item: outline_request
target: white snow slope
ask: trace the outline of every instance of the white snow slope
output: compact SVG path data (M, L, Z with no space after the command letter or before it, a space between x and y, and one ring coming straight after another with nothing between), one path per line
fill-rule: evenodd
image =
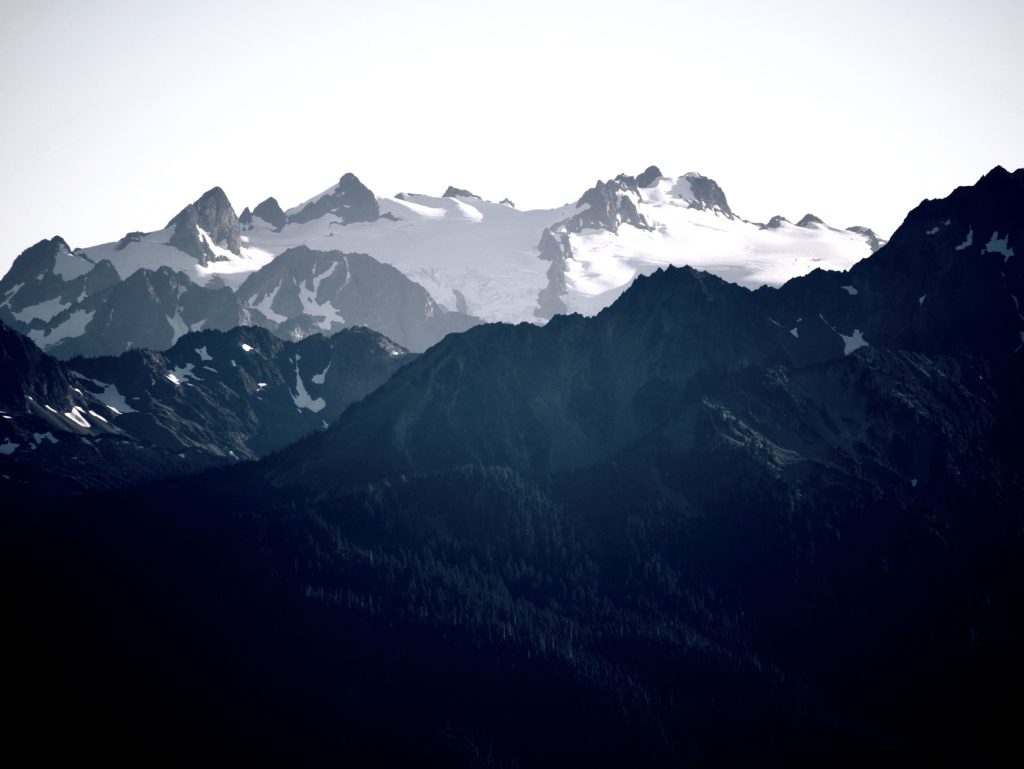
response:
M105 258L111 261L122 280L140 268L172 267L203 286L223 283L235 289L246 277L289 248L303 244L313 249L364 253L393 266L424 287L443 306L475 315L486 321L537 322L538 294L548 285L551 262L539 258L538 246L544 231L585 209L572 203L555 209L523 210L473 197L438 197L404 194L377 198L382 217L375 221L341 224L333 213L305 223L288 223L279 232L257 216L243 231L241 256L216 246L217 260L203 267L191 256L168 244L173 227L147 234L119 248L115 242L75 251L88 259L64 259L60 266L62 275L74 276ZM622 223L616 232L596 228L568 234L572 255L565 266L565 292L561 297L568 310L592 315L613 302L637 276L668 265L691 265L745 286L776 285L817 268L846 269L872 252L865 236L815 223L803 228L784 222L777 228L767 228L714 211L691 208L692 195L689 175L676 179L660 177L638 192L620 191L615 194L629 197L652 229L646 230ZM45 343L80 332L87 316L76 313L66 324L37 341ZM25 309L25 314L66 308L62 303Z
M248 248L276 254L299 244L323 250L366 253L395 267L420 284L449 309L462 309L487 321L536 321L537 295L547 285L550 262L538 259L538 245L543 230L581 211L573 203L556 209L521 211L505 205L469 197L451 198L406 194L396 197L377 197L382 213L397 218L341 225L332 214L303 224L289 224L279 232L257 217L253 228L242 236ZM566 275L567 294L562 297L569 310L591 315L612 303L638 274L647 274L667 265L691 265L748 287L779 284L817 268L843 270L872 253L863 235L819 225L801 228L787 222L775 229L762 229L756 224L689 207L688 186L664 176L632 197L653 231L622 224L616 233L605 230L587 230L569 235L573 253ZM466 300L465 308L459 307L456 291Z

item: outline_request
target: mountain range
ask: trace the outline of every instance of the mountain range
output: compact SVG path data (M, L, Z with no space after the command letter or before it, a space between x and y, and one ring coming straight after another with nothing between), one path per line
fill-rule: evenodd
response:
M288 340L363 324L411 350L420 352L443 338L483 321L538 322L568 310L592 314L611 303L635 277L668 264L693 264L749 286L775 285L818 266L846 268L882 244L869 228L832 229L810 214L793 225L780 216L765 225L745 221L732 212L723 192L713 180L693 173L672 180L652 166L637 177L622 175L587 190L575 203L548 210L518 211L508 200L495 204L452 186L440 197L404 193L379 198L349 172L328 190L285 212L273 197L237 216L222 188L211 189L172 218L162 231L129 233L116 242L75 250L57 236L23 251L0 283L0 319L56 357L115 355L133 347L166 351L187 332L257 324Z
M1014 250L1024 237L1024 170L994 169L973 185L915 207L887 244L867 231L833 231L811 217L756 225L736 217L716 183L694 174L670 180L654 169L600 183L551 221L450 188L443 197L376 198L352 177L292 210L269 200L239 218L237 233L215 194L172 219L173 231L210 233L191 244L192 273L160 267L189 290L222 292L265 328L183 331L168 350L58 360L10 325L1 329L0 491L8 502L1 562L10 584L22 585L10 610L15 658L28 661L8 682L20 709L15 733L44 752L53 728L93 753L131 760L159 745L164 756L314 765L337 762L463 766L998 766L1019 752L1015 701L1024 679L1024 454L1018 446L1024 427L1024 271ZM495 228L530 216L544 226L534 250L478 251L481 264L540 261L542 280L477 282L458 260L415 268L410 244ZM102 286L103 262L50 241L43 247L53 288L25 300L32 258L0 290L11 314L61 297L99 296L133 277ZM330 307L413 333L457 293L463 300L440 315L488 319L412 354L374 330L335 328ZM247 259L244 237L280 254L247 274L210 270ZM348 288L364 274L391 271L387 295Z

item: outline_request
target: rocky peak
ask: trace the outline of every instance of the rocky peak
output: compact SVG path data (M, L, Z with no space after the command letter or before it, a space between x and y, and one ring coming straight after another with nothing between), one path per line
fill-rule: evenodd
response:
M464 197L480 199L480 196L474 194L464 189L449 186L444 193L442 197Z
M332 190L307 204L288 219L292 222L303 223L331 214L339 218L342 225L357 222L371 222L380 218L379 206L373 192L368 188L352 173L345 173Z
M783 223L790 223L788 219L780 215L776 215L771 218L767 224L761 225L761 229L776 229L782 226Z
M584 193L576 204L577 208L588 207L543 231L537 247L540 259L552 262L547 271L548 285L540 292L535 316L547 319L566 310L561 296L566 292L565 272L568 260L573 257L569 233L578 233L586 229L602 229L617 233L620 224L629 224L641 229L650 230L650 226L643 215L639 213L630 194L638 195L636 181L633 177L622 175L605 183L599 180L594 187Z
M871 228L860 226L847 227L847 231L863 236L867 241L873 253L879 249L886 241L881 239Z
M599 181L590 189L583 194L576 204L577 208L590 206L561 224L569 231L578 232L584 229L605 229L616 233L620 224L629 224L642 229L651 229L643 215L639 213L633 200L627 193L636 191L636 184L633 177L621 177L607 182Z
M40 241L24 251L16 258L11 268L0 282L0 286L5 286L9 284L23 284L37 280L42 273L51 271L55 265L57 253L62 250L70 253L70 248L59 235L52 238Z
M689 172L679 179L673 189L673 195L689 201L689 207L694 209L714 212L731 219L735 218L735 214L731 211L724 192L715 181L696 172Z
M235 254L240 254L241 242L241 225L226 195L220 187L215 187L205 193L195 202L187 206L168 223L168 227L174 227L174 231L168 243L196 258L203 265L218 259L211 246L199 233L199 227L208 235L212 243L226 249Z
M209 234L215 244L222 246L235 254L240 254L241 243L240 236L240 224L232 206L223 190L219 187L215 187L202 195L195 203L198 225Z
M826 227L827 226L822 219L810 213L806 213L797 223L796 226L803 228L808 228L814 226Z
M269 197L257 205L253 212L253 215L262 219L273 226L278 231L284 227L287 222L287 217L277 201L274 197Z
M657 166L652 165L636 177L636 183L639 188L647 188L653 186L658 179L662 177L662 174L660 170Z

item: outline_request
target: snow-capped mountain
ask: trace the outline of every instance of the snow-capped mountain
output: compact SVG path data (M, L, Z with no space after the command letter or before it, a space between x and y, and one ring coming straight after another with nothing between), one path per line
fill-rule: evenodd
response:
M269 219L251 213L241 239L257 252L277 254L293 246L366 253L401 270L446 307L470 313L486 321L529 322L567 311L591 315L607 306L638 276L664 266L690 264L751 288L780 284L815 268L846 269L885 243L865 227L838 230L819 221L793 225L782 219L773 227L747 221L733 213L721 188L713 180L693 172L673 180L652 166L636 177L624 175L598 182L574 203L553 209L518 211L509 201L491 202L452 186L440 197L408 193L370 199L371 192L349 173L334 187L284 213L273 199L260 203Z
M816 268L846 269L884 243L867 228L834 229L808 214L795 225L779 215L764 225L744 220L731 210L723 190L710 178L693 173L672 179L653 166L640 174L598 182L574 203L552 209L521 211L506 200L496 204L454 186L439 197L408 193L378 197L350 172L322 193L285 211L273 197L237 216L223 190L215 187L181 210L162 231L129 233L118 241L76 250L57 237L24 251L0 283L0 318L56 356L115 354L135 346L166 350L188 331L258 323L286 338L366 324L412 350L424 350L450 332L464 330L479 321L539 322L563 311L591 315L609 305L638 276L671 264L696 266L751 288L778 284Z

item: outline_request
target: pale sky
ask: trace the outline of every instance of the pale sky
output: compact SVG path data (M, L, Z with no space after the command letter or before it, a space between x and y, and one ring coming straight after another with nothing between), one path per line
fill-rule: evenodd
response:
M867 225L887 237L923 197L941 197L999 164L1011 169L1024 166L1024 5L1018 0L711 1L603 0L490 3L457 0L370 2L189 0L0 0L0 274L28 245L59 233L75 248L116 240L129 230L155 230L212 185L222 185L238 212L273 194L286 209L321 191L351 170L379 195L407 191L440 194L450 183L494 200L509 196L521 209L572 202L596 180L657 165L668 174L699 171L719 181L736 213L755 220L813 212L834 226Z

